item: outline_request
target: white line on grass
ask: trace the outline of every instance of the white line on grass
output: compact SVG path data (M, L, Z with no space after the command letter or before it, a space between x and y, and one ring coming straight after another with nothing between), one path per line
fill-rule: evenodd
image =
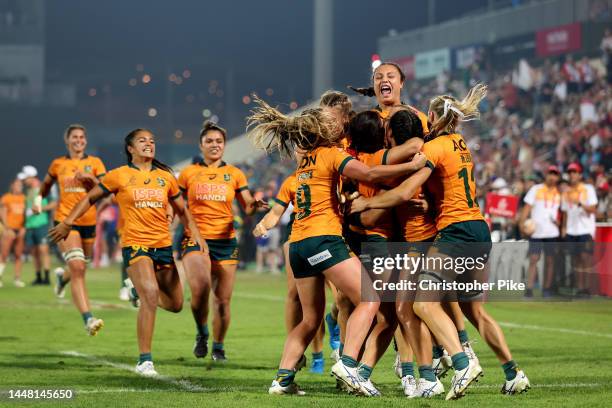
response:
M510 322L498 322L502 327L516 328L539 331L545 331L585 336L590 336L608 338L612 338L612 334L589 331L550 327L514 323ZM286 298L270 295L262 295L240 292L235 292L234 295L236 297L250 299L254 299L274 301L284 302Z
M520 324L509 322L497 322L504 327L515 328L531 330L540 331L545 331L586 336L600 337L607 338L612 338L612 334L595 332L591 331L579 330L560 328L548 327L536 325L530 325Z
M115 368L135 373L134 367L125 364L112 362L112 361L102 359L95 356L82 353L75 351L62 351L61 354L63 355L82 358L98 363L103 364ZM177 379L167 376L158 375L153 377L144 377L149 378L176 386L186 391L193 392L204 392L206 389L196 384L194 384L184 379Z

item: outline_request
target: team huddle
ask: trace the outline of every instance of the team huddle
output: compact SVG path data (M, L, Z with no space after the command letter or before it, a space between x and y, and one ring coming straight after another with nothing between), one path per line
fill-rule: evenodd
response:
M95 238L96 209L115 200L121 213L118 227L131 302L138 307L137 326L139 357L135 370L145 376L157 376L151 353L157 306L177 314L183 307L183 289L172 253L171 225L176 217L185 227L181 248L185 277L191 291L191 308L196 328L194 355L202 359L209 354L208 314L212 292L212 360L226 361L224 342L230 323L230 305L238 260L238 248L234 229L232 203L236 198L247 215L269 209L252 233L260 238L277 225L286 208L293 207L288 244L284 244L288 284L285 318L288 333L276 376L269 389L270 394L305 394L294 381L297 372L306 365L305 351L310 344L314 351L313 369L323 372L321 328L325 319L332 332L335 363L331 369L339 388L356 395L377 396L381 394L371 380L373 369L392 343L396 351L395 369L407 398L429 398L446 392L440 379L454 369L446 399L460 399L483 372L465 329L466 318L477 330L499 360L504 374L502 394L516 394L529 390L529 379L514 361L499 324L484 310L481 292L442 294L433 300L417 290L390 303L364 296L363 270L375 255L385 256L387 241L407 242L412 257L432 252L441 257L456 258L466 251L486 256L491 247L490 231L477 204L473 159L459 129L461 122L479 118L478 105L486 94L486 85L475 85L462 100L444 94L431 99L427 115L401 102L400 94L405 77L398 65L385 62L374 70L371 88L357 90L377 99L377 107L355 114L349 98L341 92L328 91L321 97L320 106L288 117L259 98L247 122L255 146L296 158L296 171L283 182L273 206L252 197L247 179L241 170L223 161L227 131L208 121L200 133L199 147L203 160L187 167L176 177L171 168L155 159L155 136L148 129L135 129L125 137L126 165L107 172L101 159L86 154L87 136L83 125L70 125L63 136L69 154L53 161L31 205L33 214L44 213L52 184L58 184L59 198L50 237L57 242L66 264L65 273L58 274L57 294L70 285L73 302L81 314L88 334L94 336L105 326L103 320L92 314L84 276ZM462 278L448 270L421 270L415 277L420 282L442 282ZM325 316L326 285L334 296L333 310ZM361 253L365 243L375 244L381 253Z

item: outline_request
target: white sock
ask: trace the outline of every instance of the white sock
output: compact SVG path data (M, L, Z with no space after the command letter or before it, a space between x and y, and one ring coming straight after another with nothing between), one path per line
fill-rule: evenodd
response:
M4 263L0 263L0 277L1 277L6 266L6 264Z

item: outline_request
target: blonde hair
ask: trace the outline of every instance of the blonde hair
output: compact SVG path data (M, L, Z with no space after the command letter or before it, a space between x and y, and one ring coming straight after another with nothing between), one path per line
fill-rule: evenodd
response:
M86 129L83 125L79 124L71 124L65 129L64 134L64 140L67 141L72 131L77 130L82 130L86 137L87 133Z
M289 116L272 107L255 95L254 101L257 105L251 112L247 119L247 127L249 131L249 135L255 146L270 152L277 150L284 156L291 156L296 148L306 151L310 151L322 146L333 146L338 144L342 129L338 125L334 115L320 108L314 109L307 109L294 116Z
M352 109L352 103L349 97L344 93L339 91L333 90L329 90L322 94L320 101L320 107L338 107L344 116L348 116Z
M460 101L449 95L443 95L435 97L430 103L429 107L429 111L435 113L436 118L431 127L431 133L433 137L444 132L453 133L459 122L480 119L480 114L478 107L481 101L487 95L487 86L480 82L470 89L467 95Z

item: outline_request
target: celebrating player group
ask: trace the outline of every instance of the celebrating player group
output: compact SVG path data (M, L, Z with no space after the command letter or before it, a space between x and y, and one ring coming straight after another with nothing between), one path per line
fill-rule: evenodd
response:
M263 237L278 224L287 207L293 210L285 253L288 284L286 315L287 336L276 376L268 390L271 395L306 394L295 382L296 373L305 365L305 350L312 343L318 361L324 320L329 324L336 361L331 370L339 388L353 394L373 397L381 395L371 379L374 368L391 344L395 346L397 374L407 398L429 398L445 394L447 399L459 399L484 373L466 332L465 321L471 322L500 362L501 392L510 395L528 391L531 383L515 361L500 326L483 308L482 291L461 292L433 297L415 290L391 302L382 302L376 295L364 296L369 279L363 272L372 256L384 256L388 241L406 242L412 256L460 257L467 251L486 258L491 248L490 231L477 204L473 158L460 132L462 122L479 118L478 105L488 92L486 86L478 83L461 99L445 94L431 99L427 114L401 102L400 95L406 78L398 65L384 62L374 70L370 87L355 90L376 100L371 109L354 113L349 96L333 90L322 94L319 106L288 116L257 97L247 124L254 146L295 158L296 169L281 186L273 207L251 195L245 173L223 160L227 132L218 125L207 121L200 134L199 147L203 160L184 169L177 177L170 167L156 159L155 135L147 129L135 129L125 137L126 165L107 172L100 158L86 155L87 133L83 125L70 125L63 136L68 155L53 160L32 206L33 213L40 213L54 183L59 186L59 199L51 238L59 244L66 266L58 276L57 294L70 284L72 297L90 335L96 335L104 326L103 319L91 313L85 277L95 235L96 207L115 199L120 210L119 232L130 297L138 307L137 330L139 357L135 370L144 376L157 376L151 353L157 306L177 314L183 307L183 290L172 252L171 223L176 216L183 223L182 260L191 295L191 308L195 325L195 357L202 358L209 354L208 313L212 292L212 359L226 361L224 342L230 323L230 304L239 257L231 203L237 199L248 216L256 211L269 210L253 231L254 237ZM459 275L436 269L421 269L415 276L418 281L439 282L460 279ZM333 295L333 309L326 315L326 286ZM381 254L362 253L365 243L381 249ZM452 370L453 374L446 391L441 380Z

